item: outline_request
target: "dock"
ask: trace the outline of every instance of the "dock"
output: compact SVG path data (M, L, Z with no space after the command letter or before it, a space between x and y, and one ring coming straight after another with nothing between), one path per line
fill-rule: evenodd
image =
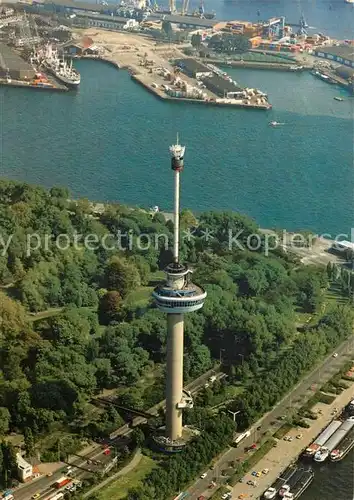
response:
M245 103L239 100L233 99L227 99L211 98L206 100L190 98L179 97L175 97L167 95L164 91L158 88L153 87L148 83L144 77L144 75L131 73L131 78L146 88L150 92L160 99L167 101L174 102L195 104L199 104L203 105L224 107L241 108L253 109L262 110L268 110L272 108L272 105L268 103L264 104L258 104L254 102L250 103Z
M33 83L20 80L15 80L11 79L1 78L0 80L0 84L1 86L10 87L32 89L43 91L44 90L48 91L67 92L69 89L63 85L58 84L51 86L53 87L45 86L41 86L33 84Z

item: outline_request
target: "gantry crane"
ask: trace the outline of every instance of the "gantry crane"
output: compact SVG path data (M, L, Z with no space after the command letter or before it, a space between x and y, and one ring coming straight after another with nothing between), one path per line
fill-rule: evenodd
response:
M181 13L182 15L186 15L188 13L189 5L189 0L183 0L182 9Z

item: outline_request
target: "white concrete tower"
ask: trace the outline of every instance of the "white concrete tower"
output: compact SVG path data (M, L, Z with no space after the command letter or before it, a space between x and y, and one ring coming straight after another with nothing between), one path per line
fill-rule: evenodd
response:
M177 144L170 147L171 159L171 167L174 172L174 229L173 262L166 267L166 283L155 288L153 295L158 308L163 312L167 313L167 369L166 392L166 438L172 442L178 440L182 437L182 409L193 407L193 403L190 393L183 390L183 363L184 341L184 313L192 312L202 308L206 297L206 292L200 287L192 283L190 279L191 271L185 266L179 262L179 214L180 174L183 170L185 147L180 145L177 137Z

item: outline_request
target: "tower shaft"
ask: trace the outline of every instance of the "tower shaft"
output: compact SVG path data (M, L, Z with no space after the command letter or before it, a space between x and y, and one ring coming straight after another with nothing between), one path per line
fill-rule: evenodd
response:
M180 172L177 170L175 170L174 175L174 185L175 189L174 206L174 240L173 261L178 264L179 256L179 212L180 198L179 194L180 190Z
M183 390L183 369L184 331L184 314L167 314L167 321L168 330L167 341L167 369L166 392L166 435L172 440L176 440L182 436L182 409L177 407L182 400Z

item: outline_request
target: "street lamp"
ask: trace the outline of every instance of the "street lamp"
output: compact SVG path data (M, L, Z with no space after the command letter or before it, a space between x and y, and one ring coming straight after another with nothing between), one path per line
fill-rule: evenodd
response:
M233 412L229 410L227 410L229 413L233 415L233 420L235 423L236 419L236 415L242 412L241 411L241 410L234 412Z

